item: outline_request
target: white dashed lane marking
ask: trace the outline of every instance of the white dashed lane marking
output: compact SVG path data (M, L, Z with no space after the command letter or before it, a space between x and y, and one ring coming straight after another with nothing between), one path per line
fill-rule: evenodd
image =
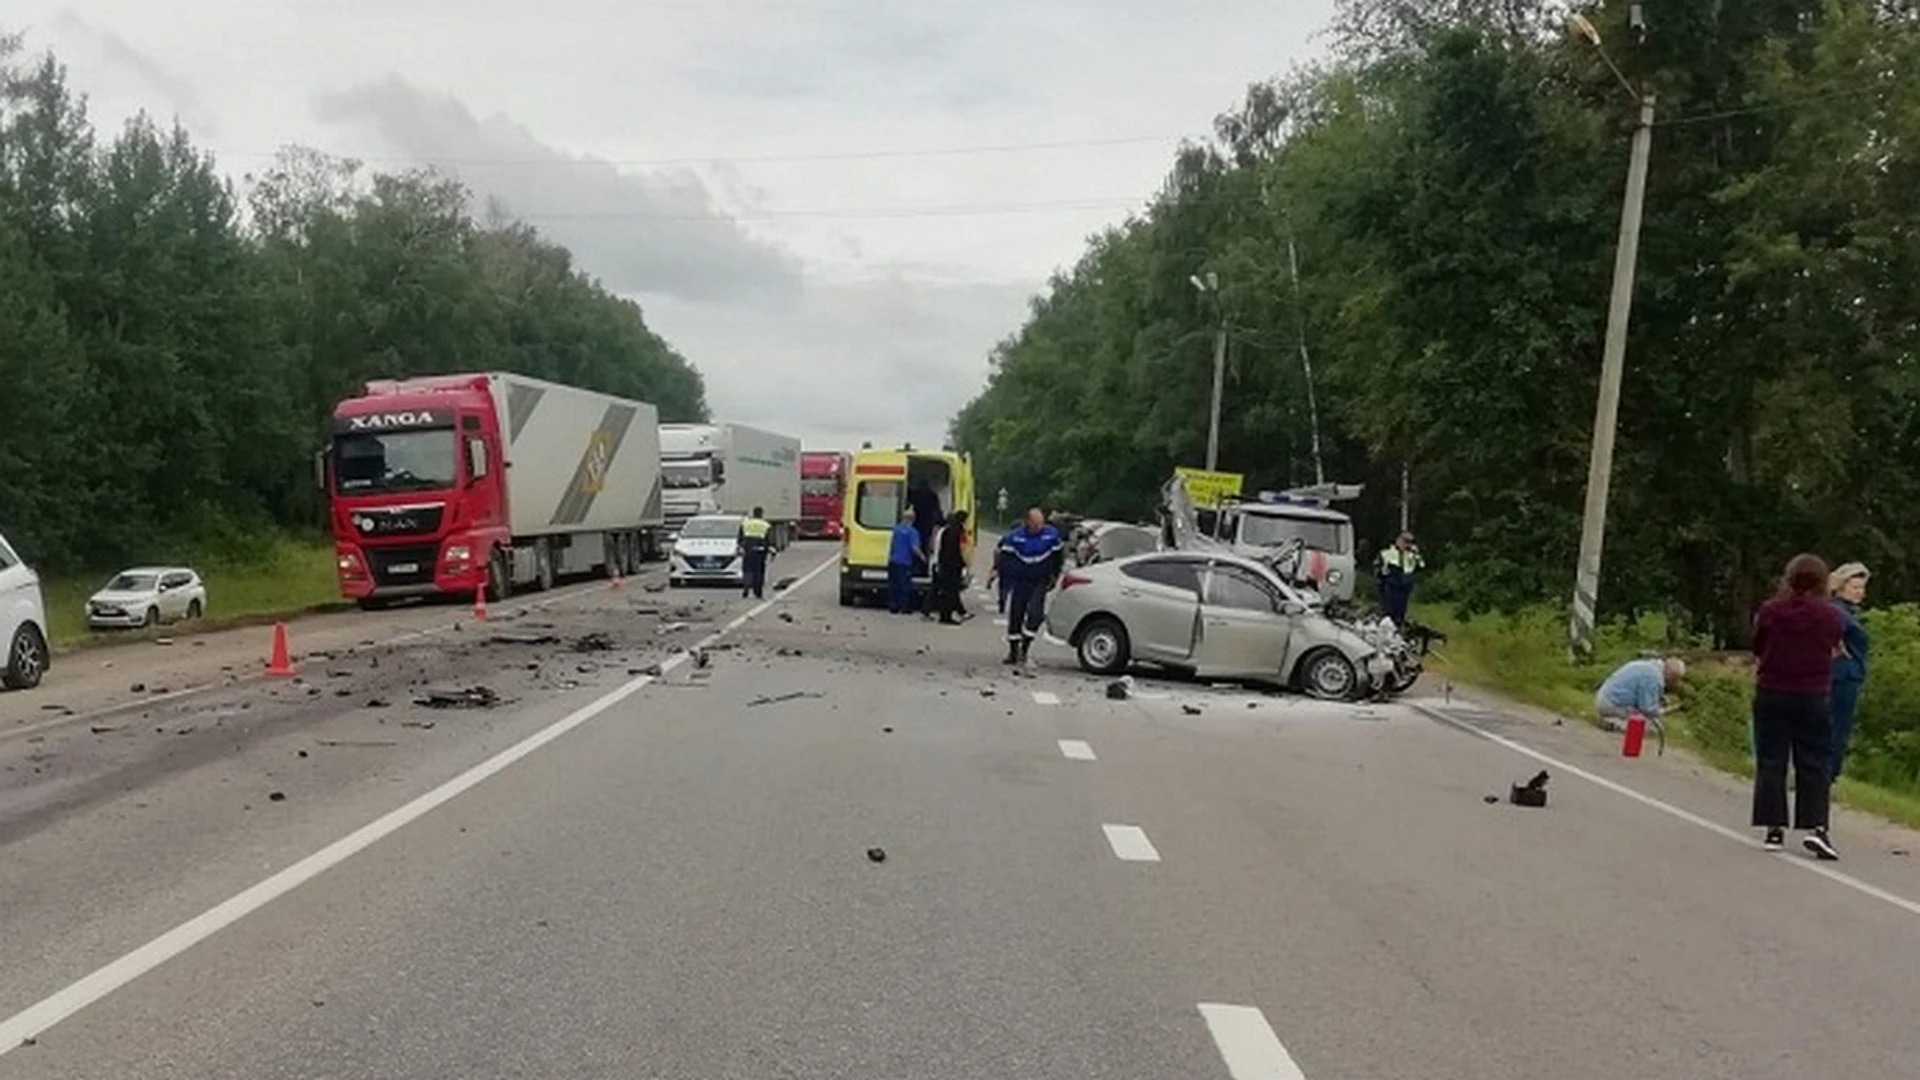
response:
M1206 1022L1233 1080L1306 1080L1304 1075L1273 1031L1260 1009L1247 1006L1202 1003L1198 1007Z
M1045 706L1056 706L1060 704L1060 698L1052 692L1040 691L1033 691L1032 696L1034 703Z
M1058 741L1059 748L1064 757L1071 760L1088 761L1098 760L1089 743L1079 740L1063 740Z
M1102 828L1116 857L1124 861L1161 862L1159 853L1141 828L1130 825L1104 824Z

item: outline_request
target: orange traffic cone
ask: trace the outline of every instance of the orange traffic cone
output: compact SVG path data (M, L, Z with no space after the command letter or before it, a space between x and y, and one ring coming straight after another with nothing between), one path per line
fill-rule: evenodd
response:
M267 675L279 677L290 677L296 674L290 659L287 630L284 623L275 623L270 659L267 671Z
M476 621L484 622L488 619L485 592L485 586L476 589L473 616Z

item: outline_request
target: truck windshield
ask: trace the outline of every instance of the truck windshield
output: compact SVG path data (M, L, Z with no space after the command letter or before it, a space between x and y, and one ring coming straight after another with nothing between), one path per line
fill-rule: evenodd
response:
M430 429L376 433L355 433L336 436L333 446L335 484L340 493L355 495L443 490L454 487L458 478L455 432L451 429Z
M832 498L838 496L841 492L841 482L838 477L831 478L808 478L802 480L801 489L803 495L815 498Z
M1283 517L1246 513L1241 515L1239 543L1250 546L1273 547L1299 537L1307 547L1337 555L1349 554L1351 550L1351 526L1344 522L1314 518Z
M691 489L711 486L711 475L709 466L705 461L700 462L668 463L663 465L662 470L664 487L668 489Z

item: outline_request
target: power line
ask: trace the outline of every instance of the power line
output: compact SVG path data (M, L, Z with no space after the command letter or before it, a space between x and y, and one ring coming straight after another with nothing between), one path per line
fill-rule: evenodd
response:
M1685 126L1766 114L1791 111L1809 105L1866 97L1879 93L1884 87L1874 86L1857 88L1766 105L1760 105L1661 120L1656 122L1655 127Z
M504 207L508 216L529 221L640 221L733 223L742 221L796 218L843 219L870 219L990 216L1143 207L1152 200L1144 197L1062 200L1027 203L984 204L933 204L918 206L794 208L705 213L654 213L643 211L568 212L517 211L510 203Z
M1127 137L919 149L885 149L811 154L711 155L664 158L613 159L590 156L555 156L547 158L485 158L428 155L374 157L334 154L328 155L376 165L461 165L495 167L601 166L622 167L655 167L712 164L762 164L930 158L1046 152L1170 142L1197 138L1192 134ZM225 151L221 157L273 160L279 153Z

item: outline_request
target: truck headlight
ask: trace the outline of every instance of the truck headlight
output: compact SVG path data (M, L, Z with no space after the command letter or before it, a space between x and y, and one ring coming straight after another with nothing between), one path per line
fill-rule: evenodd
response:
M1326 576L1327 583L1338 586L1344 579L1344 575L1342 571L1338 569L1329 569Z

